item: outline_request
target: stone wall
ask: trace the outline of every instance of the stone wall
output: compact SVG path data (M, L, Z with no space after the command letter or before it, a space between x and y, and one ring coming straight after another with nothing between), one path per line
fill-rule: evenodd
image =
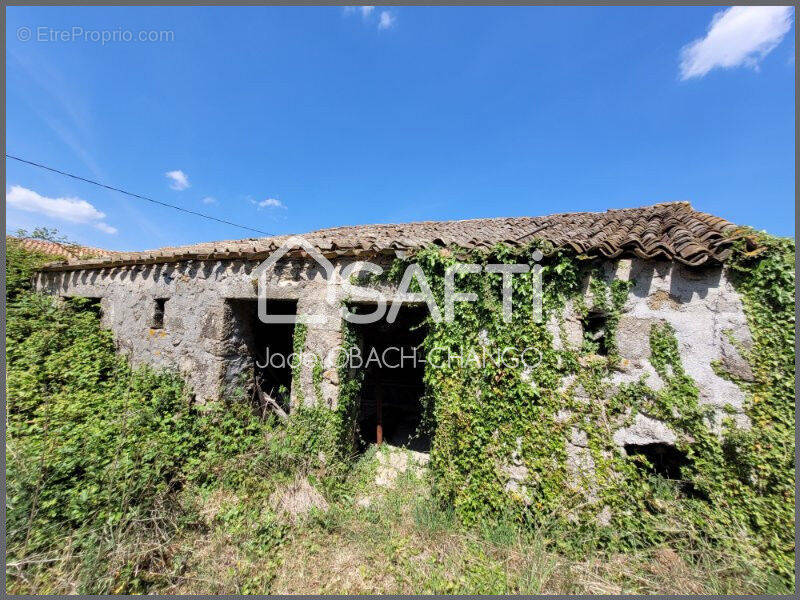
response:
M104 324L112 330L119 348L134 363L178 370L188 381L198 402L211 401L232 393L253 367L240 326L233 317L227 299L257 299L253 270L259 263L240 261L192 262L93 270L38 273L35 284L38 290L63 296L100 297ZM717 360L746 380L750 370L735 348L751 343L741 304L722 267L690 269L674 263L625 259L604 265L605 277L631 279L634 283L618 327L618 345L623 362L612 383L631 382L646 374L652 387L659 387L659 378L648 361L650 325L664 320L674 326L686 369L700 387L701 401L715 408L715 426L719 426L727 404L741 424L747 424L742 411L744 396L736 385L718 376L711 365ZM335 350L341 342L341 323L337 301L363 299L344 287L341 272L347 261L335 262L332 282L337 302L333 306L324 301L328 283L316 262L281 261L266 277L267 298L297 300L299 314L326 314L326 324L309 324L304 350L324 358L322 386L323 401L330 406L336 405L338 379L335 367ZM615 432L618 445L674 441L674 435L663 424L640 414L632 426ZM555 324L550 323L557 344L581 344L582 324L569 304L565 316L567 340L562 340ZM574 431L568 450L576 466L589 468L581 431ZM311 363L302 368L300 381L306 403L315 402ZM155 301L166 297L163 328L153 328ZM394 296L392 289L386 288L390 301Z
M243 376L252 373L252 359L244 342L245 332L235 319L227 299L257 300L257 279L253 271L260 263L249 261L190 262L85 270L39 272L34 281L36 290L65 297L80 296L100 299L103 325L112 330L118 347L133 363L177 370L186 378L198 402L213 401L240 388ZM323 400L330 406L336 406L337 382L334 350L341 342L341 322L338 305L325 303L327 287L324 271L314 263L284 260L266 278L266 298L296 300L299 314L323 314L329 319L323 324L309 324L305 344L307 352L326 358L322 386ZM302 370L300 379L306 403L315 401L310 365ZM345 298L340 271L348 262L340 261L335 266L333 282L336 298ZM163 328L155 328L153 320L157 299L165 299ZM296 390L292 390L292 397L297 398Z
M621 362L612 379L611 394L619 384L635 382L645 375L650 388L660 389L664 384L650 363L650 332L652 324L666 322L673 326L686 373L693 378L699 389L700 403L713 407L710 426L719 432L724 417L732 417L739 426L748 427L748 421L743 411L745 395L737 385L717 375L713 365L717 362L726 370L745 380L753 378L748 365L739 353L736 347L749 347L752 342L741 302L723 267L691 269L675 263L625 259L604 265L604 278L609 282L616 278L633 282L618 325L617 340ZM627 444L640 445L659 443L674 445L677 436L664 423L639 412L631 425L614 432L614 440L621 452ZM586 433L574 427L567 443L568 465L578 481L590 481L593 468L593 460L588 450ZM582 323L572 305L568 302L564 317L567 340L562 340L555 319L548 323L556 344L580 345L583 337ZM586 306L592 306L588 279L584 284ZM581 400L581 389L577 388L576 398ZM564 381L564 388L572 382Z

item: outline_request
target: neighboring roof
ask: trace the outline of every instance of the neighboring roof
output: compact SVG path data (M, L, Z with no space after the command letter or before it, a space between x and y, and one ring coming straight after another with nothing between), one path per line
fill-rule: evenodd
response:
M455 245L467 248L487 248L499 243L522 246L537 238L546 240L558 247L568 247L581 254L611 258L623 256L635 256L640 258L674 260L692 266L724 260L732 240L731 235L739 227L723 219L694 210L688 202L672 202L637 208L623 209L594 213L568 213L537 217L501 218L338 227L315 231L301 236L329 257L374 253L404 252L430 245ZM66 270L172 262L187 260L264 259L291 236L280 236L205 243L140 252L118 253L104 258L49 264L45 270Z
M32 238L20 238L13 236L6 236L7 240L12 240L20 245L25 249L34 252L39 252L50 255L62 257L69 260L77 260L95 257L110 257L118 253L113 251L67 243L63 243L40 239Z

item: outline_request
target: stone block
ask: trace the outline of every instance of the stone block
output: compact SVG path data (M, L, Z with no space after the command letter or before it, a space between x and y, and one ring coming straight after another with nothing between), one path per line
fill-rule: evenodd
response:
M677 440L676 434L663 422L652 418L641 413L637 413L634 419L634 423L627 427L617 430L614 434L613 438L615 443L621 447L629 444L642 445L657 443L662 443L674 445Z
M725 371L735 378L745 381L753 381L753 375L751 367L748 361L742 355L740 349L746 352L752 347L752 340L749 331L746 326L742 325L735 329L727 330L722 332L721 346L721 365Z
M633 362L649 359L650 355L650 332L653 325L659 322L660 319L637 316L633 314L623 314L620 318L617 330L617 344L620 356Z

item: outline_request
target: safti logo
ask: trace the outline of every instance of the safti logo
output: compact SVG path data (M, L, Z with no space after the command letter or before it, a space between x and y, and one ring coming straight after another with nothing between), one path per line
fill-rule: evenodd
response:
M350 278L364 272L378 276L384 273L382 266L366 261L356 261L345 266L339 276L331 262L325 258L313 244L298 236L291 236L248 276L252 279L256 275L258 282L258 316L263 323L291 323L324 324L328 319L323 314L305 315L270 315L268 311L267 288L267 274L275 269L276 263L291 250L302 249L322 268L326 282L325 302L334 307L341 298L359 298L375 304L375 310L369 314L352 313L343 302L340 308L340 316L351 323L364 324L374 323L385 318L388 323L394 323L403 304L426 304L434 322L450 322L454 320L456 302L477 302L477 294L457 291L455 275L488 273L502 276L502 314L504 322L511 322L513 315L513 279L514 275L531 277L533 304L533 321L542 322L542 265L538 263L543 257L541 251L535 249L530 256L534 265L497 263L482 265L470 263L457 263L446 268L444 279L444 311L440 310L423 270L416 262L407 266L390 304L382 291L353 284ZM414 280L420 292L410 292Z
M322 269L327 282L325 299L330 305L334 305L336 301L336 291L333 285L335 270L332 263L323 256L315 246L300 236L293 236L289 238L249 275L251 279L256 275L258 283L258 316L261 321L268 324L304 323L311 324L324 324L327 320L325 315L272 315L268 313L267 286L267 273L273 271L278 261L290 251L301 249L317 262Z

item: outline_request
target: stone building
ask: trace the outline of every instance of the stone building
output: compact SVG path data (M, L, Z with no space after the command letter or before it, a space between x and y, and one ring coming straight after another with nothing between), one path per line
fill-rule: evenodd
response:
M713 365L720 362L743 379L750 377L748 366L736 349L750 340L741 302L732 286L724 263L736 226L720 218L696 211L687 203L665 203L640 208L544 216L343 227L315 231L301 236L330 263L331 274L303 246L284 247L290 236L244 239L62 261L48 265L36 275L35 288L46 293L98 299L104 324L113 332L118 347L135 363L175 369L185 376L198 402L212 401L237 390L261 386L274 397L285 394L288 400L336 404L339 383L333 350L342 343L341 302L370 303L373 297L348 290L342 271L350 263L367 260L385 264L425 245L489 248L499 243L522 247L537 238L600 261L607 276L633 281L618 327L618 348L625 367L614 375L616 382L634 381L647 372L651 386L658 387L658 376L648 362L650 324L666 321L674 327L685 367L699 387L701 399L721 415L732 407L735 418L744 423L742 390L716 373ZM384 398L383 415L376 415L376 403L362 403L362 426L369 431L380 418L387 439L401 444L416 417L401 403L422 393L420 368L370 373L363 384ZM263 277L269 312L324 315L326 321L308 324L303 342L307 352L321 358L321 364L305 364L294 375L287 366L258 367L268 349L275 353L292 352L293 324L263 324L257 316L258 277ZM363 340L376 347L391 341L412 348L424 332L412 326L425 316L419 306L405 305L392 325L363 326ZM619 445L671 444L675 436L661 424L640 414L633 425L615 433ZM580 343L586 324L569 305L564 316L565 328L552 327L556 344ZM389 301L399 298L396 288L383 283ZM256 269L270 258L271 265ZM580 449L580 438L571 443Z

